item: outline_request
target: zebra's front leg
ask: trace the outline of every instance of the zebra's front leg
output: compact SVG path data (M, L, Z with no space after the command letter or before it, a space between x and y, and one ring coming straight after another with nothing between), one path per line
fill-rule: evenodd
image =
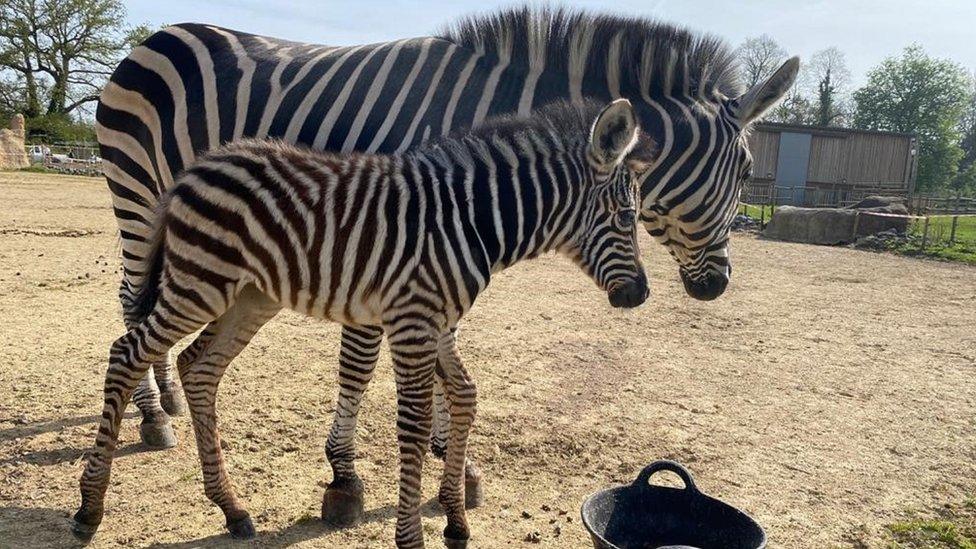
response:
M442 482L438 498L447 518L447 525L444 531L445 543L449 549L458 549L466 547L470 534L467 522L465 509L469 501L467 471L472 465L466 460L467 444L471 426L475 417L477 396L474 382L464 368L457 348L453 331L443 335L440 341L438 356L438 371L449 408L449 421L448 438ZM480 482L474 488L480 491Z
M431 326L420 324L418 320L409 317L398 322L387 330L397 387L397 434L400 457L399 497L395 541L399 549L417 549L424 547L424 537L420 509L422 497L422 468L431 433L434 370L437 354L438 330Z
M339 362L339 393L332 426L326 445L325 452L333 472L333 479L323 496L322 507L322 518L327 524L341 528L353 526L361 520L364 512L364 484L356 472L354 461L356 456L355 435L358 415L365 391L373 376L383 334L382 327L355 327L345 326L343 330Z

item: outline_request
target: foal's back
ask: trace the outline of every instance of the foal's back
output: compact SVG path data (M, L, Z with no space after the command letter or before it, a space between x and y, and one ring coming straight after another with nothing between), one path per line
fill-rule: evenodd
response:
M394 274L412 262L415 245L398 226L411 222L409 194L397 174L397 159L380 155L336 155L315 152L276 142L255 140L235 143L214 151L183 173L170 193L164 219L169 277L192 288L204 283L205 291L230 297L251 283L283 306L317 317L358 324L378 322L387 296L398 282Z

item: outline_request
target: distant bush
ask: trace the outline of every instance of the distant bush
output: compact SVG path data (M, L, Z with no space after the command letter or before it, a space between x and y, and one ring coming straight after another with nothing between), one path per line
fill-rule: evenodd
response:
M78 122L71 119L67 114L48 114L26 119L27 143L39 143L90 142L95 141L95 133L93 124L85 122Z

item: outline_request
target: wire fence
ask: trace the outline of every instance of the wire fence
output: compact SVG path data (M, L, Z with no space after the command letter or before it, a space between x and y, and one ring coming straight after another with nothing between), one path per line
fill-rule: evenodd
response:
M98 144L88 142L76 142L71 143L31 144L25 147L28 156L32 166L43 168L61 173L96 176L102 174L101 159L98 155Z

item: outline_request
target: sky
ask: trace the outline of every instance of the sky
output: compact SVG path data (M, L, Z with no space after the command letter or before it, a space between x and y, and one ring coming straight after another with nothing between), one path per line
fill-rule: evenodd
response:
M648 16L716 34L737 45L746 38L768 33L791 54L805 58L825 47L836 46L846 54L854 86L862 85L870 68L914 42L922 45L929 54L954 60L971 71L976 71L976 1L972 0L624 0L609 1L577 0L548 3L630 15ZM336 45L367 43L432 34L460 16L518 4L514 2L458 0L297 0L293 1L247 0L125 0L131 24L147 23L154 26L182 22L203 22L249 32L299 41Z

